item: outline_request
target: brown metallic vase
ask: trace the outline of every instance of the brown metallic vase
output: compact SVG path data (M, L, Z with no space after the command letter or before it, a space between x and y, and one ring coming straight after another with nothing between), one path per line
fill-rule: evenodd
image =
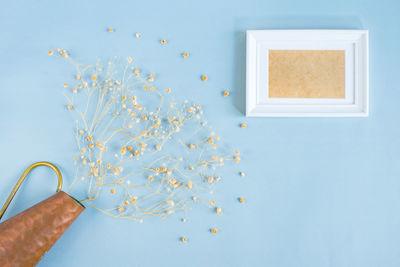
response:
M58 179L58 185L56 194L26 210L0 224L0 267L35 266L43 255L51 248L58 239L81 213L85 208L82 204L61 190L62 182L62 177L60 172L57 167L50 163L46 162L39 162L30 166L21 177L0 212L0 220L4 213L24 179L32 169L38 166L47 166L53 169L57 173Z

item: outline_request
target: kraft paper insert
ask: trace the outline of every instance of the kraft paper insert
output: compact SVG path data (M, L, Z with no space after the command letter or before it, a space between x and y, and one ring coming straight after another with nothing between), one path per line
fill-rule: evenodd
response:
M344 50L269 50L269 97L274 98L345 98L345 57Z

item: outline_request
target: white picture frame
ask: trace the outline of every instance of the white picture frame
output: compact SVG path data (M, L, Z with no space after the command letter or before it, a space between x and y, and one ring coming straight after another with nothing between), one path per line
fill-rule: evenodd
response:
M246 46L246 116L253 117L367 117L369 113L369 63L368 30L248 30ZM268 98L268 49L287 50L345 50L345 99L309 98Z

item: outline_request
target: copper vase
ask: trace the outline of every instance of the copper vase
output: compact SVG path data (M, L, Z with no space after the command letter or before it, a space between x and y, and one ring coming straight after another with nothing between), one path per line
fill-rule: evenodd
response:
M58 183L57 192L52 196L11 218L1 223L0 224L0 266L4 267L31 266L35 266L41 258L54 244L59 238L81 213L85 208L81 203L61 190L62 184L62 177L60 172L57 167L48 162L38 162L30 166L23 174L14 188L0 212L0 220L4 213L25 178L32 169L38 166L47 166L53 169L57 173L58 179Z

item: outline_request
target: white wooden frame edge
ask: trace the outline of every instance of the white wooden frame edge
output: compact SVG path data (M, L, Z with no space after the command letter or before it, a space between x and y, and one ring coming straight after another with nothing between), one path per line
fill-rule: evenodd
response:
M246 116L253 117L367 117L369 113L369 41L368 30L247 30L246 36ZM267 104L260 104L257 95L257 82L259 78L257 75L258 69L258 63L257 46L259 42L272 40L287 41L293 42L298 39L312 41L312 40L337 41L341 41L354 42L354 89L355 98L353 104L339 105L289 105L277 104L273 105Z

